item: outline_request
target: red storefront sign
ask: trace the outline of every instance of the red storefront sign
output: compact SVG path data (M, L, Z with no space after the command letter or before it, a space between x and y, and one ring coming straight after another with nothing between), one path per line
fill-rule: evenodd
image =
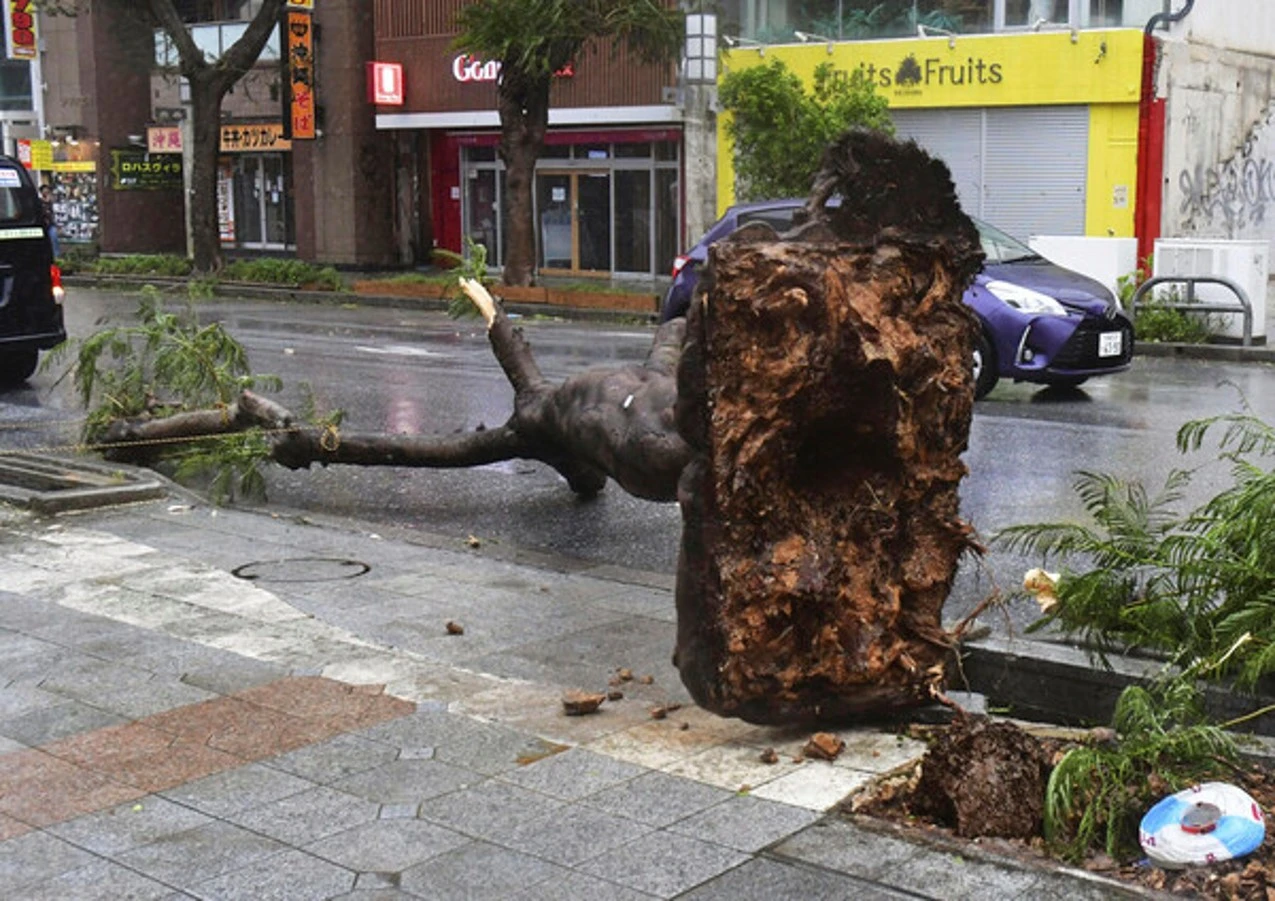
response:
M38 50L35 13L32 0L9 0L7 7L8 22L7 33L7 56L11 59L31 60L36 58Z
M404 87L403 68L400 63L380 62L373 61L366 64L368 97L369 102L378 105L402 105L404 101Z

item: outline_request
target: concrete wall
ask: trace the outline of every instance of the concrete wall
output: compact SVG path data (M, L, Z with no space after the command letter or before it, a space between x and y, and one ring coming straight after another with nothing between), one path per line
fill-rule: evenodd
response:
M1173 28L1173 35L1189 42L1254 54L1270 54L1275 48L1275 3L1264 0L1197 0L1191 12ZM1175 12L1184 6L1184 0L1174 0L1172 8Z
M1166 44L1160 74L1160 90L1166 101L1165 184L1162 229L1163 236L1275 240L1275 56L1227 51L1203 44L1172 41ZM1275 16L1271 16L1267 43L1275 49Z

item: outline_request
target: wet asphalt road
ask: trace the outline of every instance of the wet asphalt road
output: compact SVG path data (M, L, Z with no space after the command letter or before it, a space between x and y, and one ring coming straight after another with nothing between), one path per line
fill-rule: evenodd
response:
M1202 466L1191 495L1200 500L1225 483L1226 469L1209 454L1180 455L1174 447L1174 433L1189 419L1237 410L1245 401L1259 415L1275 423L1275 384L1269 366L1138 357L1131 371L1064 392L1004 382L977 406L966 461L971 471L962 489L962 512L984 538L1013 523L1075 518L1082 512L1072 488L1076 470L1087 469L1142 479L1153 489L1173 467ZM285 382L278 399L298 411L310 394L319 410L346 410L345 428L361 431L444 433L504 422L513 396L491 352L480 320L450 320L444 314L373 308L221 300L201 302L201 309L222 319L248 350L254 371L278 374ZM268 476L271 507L330 513L450 535L640 569L670 573L675 568L680 520L676 505L635 500L611 484L596 501L578 502L553 471L538 463L515 461L473 469L436 471L345 467L294 473L272 468ZM552 380L587 368L639 361L646 355L653 327L523 319L522 325L543 371ZM40 372L27 387L0 394L0 448L52 446L73 440L79 407L66 382L55 386L55 372ZM1012 589L1026 567L1040 562L993 551L982 563L965 565L946 611L950 619L960 618L996 584ZM126 318L136 306L134 297L73 287L67 304L71 334L86 335L101 317ZM1035 613L1023 605L988 621L995 629L1021 628Z

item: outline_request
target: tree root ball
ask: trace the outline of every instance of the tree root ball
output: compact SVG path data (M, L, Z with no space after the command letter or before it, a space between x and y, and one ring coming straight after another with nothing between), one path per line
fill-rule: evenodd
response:
M962 718L941 733L922 759L920 777L909 804L914 813L928 815L954 828L957 835L968 838L983 837L1030 839L1040 834L1049 764L1046 752L1039 741L1011 723Z

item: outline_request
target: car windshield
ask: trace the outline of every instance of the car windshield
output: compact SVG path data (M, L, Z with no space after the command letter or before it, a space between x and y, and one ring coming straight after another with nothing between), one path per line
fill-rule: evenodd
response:
M974 220L980 235L982 245L988 263L1011 263L1043 259L1041 256L1016 239L982 221Z

